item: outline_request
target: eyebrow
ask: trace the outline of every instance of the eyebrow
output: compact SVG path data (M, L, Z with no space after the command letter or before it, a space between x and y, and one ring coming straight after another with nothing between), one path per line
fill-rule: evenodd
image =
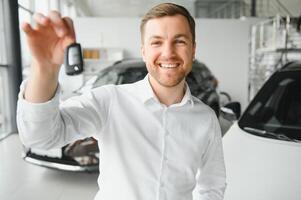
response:
M185 34L177 34L175 37L176 39L182 37L186 38L184 39L189 39L189 37Z
M177 34L173 37L176 39L183 37L186 39L190 39L189 38L186 34ZM162 39L162 37L157 35L152 35L154 36L149 37L149 39Z
M150 37L148 38L150 39L162 39L162 37L160 36L155 35Z

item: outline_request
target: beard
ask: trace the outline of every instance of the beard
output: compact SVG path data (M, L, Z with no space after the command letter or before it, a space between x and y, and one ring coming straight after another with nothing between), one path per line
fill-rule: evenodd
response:
M179 84L185 79L190 70L187 72L184 71L186 70L178 69L174 70L173 68L172 70L166 69L158 69L154 68L156 69L148 69L149 74L155 79L158 84L164 87L168 87L168 88L177 86Z

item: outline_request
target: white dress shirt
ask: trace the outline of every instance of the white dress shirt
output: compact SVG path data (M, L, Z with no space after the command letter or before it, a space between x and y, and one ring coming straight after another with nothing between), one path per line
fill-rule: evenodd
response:
M186 87L186 92L181 102L170 106L162 105L155 96L147 77L143 80L133 84L119 85L109 85L97 88L80 96L74 97L60 103L58 89L54 98L47 102L36 104L28 102L23 98L25 82L21 85L17 113L17 121L21 140L26 146L49 149L62 146L78 139L93 136L98 140L100 161L99 167L100 173L98 180L99 188L95 200L189 200L222 200L225 188L225 171L220 128L216 117L213 111L198 99L192 96L188 87Z

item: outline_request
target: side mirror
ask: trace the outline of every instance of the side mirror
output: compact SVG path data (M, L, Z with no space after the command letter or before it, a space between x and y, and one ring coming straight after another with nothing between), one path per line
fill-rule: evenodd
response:
M238 119L239 119L239 118L241 114L241 106L239 102L231 102L227 104L224 106L220 108L222 117L230 121L234 121Z

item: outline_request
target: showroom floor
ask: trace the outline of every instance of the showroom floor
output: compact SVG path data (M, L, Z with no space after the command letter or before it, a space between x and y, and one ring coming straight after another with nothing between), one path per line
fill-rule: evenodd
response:
M22 158L21 153L22 147L17 134L13 134L0 141L0 199L3 200L77 200L93 200L98 188L97 185L97 174L66 172L55 170L33 165L25 162Z
M97 182L98 173L81 173L61 171L38 166L25 162L22 158L22 146L18 136L18 134L13 134L0 141L0 200L79 200L93 200L94 197L98 189ZM231 124L229 122L220 119L223 134Z

